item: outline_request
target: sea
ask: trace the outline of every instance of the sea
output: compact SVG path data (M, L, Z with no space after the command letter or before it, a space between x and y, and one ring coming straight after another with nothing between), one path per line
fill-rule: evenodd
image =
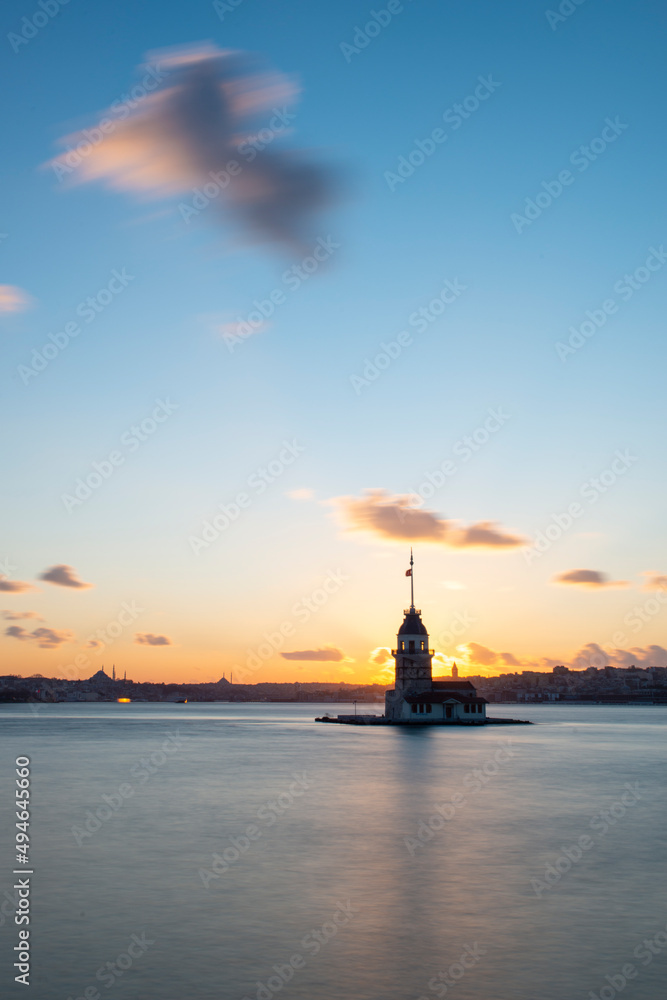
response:
M341 726L314 722L316 715L350 712L351 706L303 704L129 704L0 705L0 825L0 994L43 1000L273 1000L434 1000L614 1000L660 1000L667 978L667 864L666 789L667 706L490 705L492 716L528 718L534 725L438 728ZM30 776L29 867L15 859L15 760L28 757ZM14 981L19 929L29 929L29 987ZM17 881L29 881L29 924L15 924Z

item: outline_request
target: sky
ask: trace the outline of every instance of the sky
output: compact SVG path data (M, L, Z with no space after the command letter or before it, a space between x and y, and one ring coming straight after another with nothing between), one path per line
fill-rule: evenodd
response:
M136 680L209 682L220 679L391 682L389 654L409 600L408 562L414 548L416 601L429 631L437 673L489 674L554 666L666 665L667 554L664 538L664 315L667 233L663 192L665 13L658 2L500 3L482 0L309 3L304 0L221 0L211 3L10 0L2 9L3 136L0 304L4 446L0 586L2 672L78 678L112 666Z

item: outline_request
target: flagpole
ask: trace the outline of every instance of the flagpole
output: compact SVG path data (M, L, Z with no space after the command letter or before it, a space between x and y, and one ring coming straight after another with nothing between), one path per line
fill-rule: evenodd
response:
M410 561L411 573L410 577L411 579L411 610L414 611L414 586L413 563L413 557L412 546L411 548L411 557Z

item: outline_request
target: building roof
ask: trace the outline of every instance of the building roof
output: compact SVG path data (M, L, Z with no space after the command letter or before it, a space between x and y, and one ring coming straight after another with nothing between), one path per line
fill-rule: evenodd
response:
M483 697L469 696L454 692L432 691L427 691L419 693L405 695L404 700L409 704L423 703L442 704L450 701L464 704L486 704L487 700Z
M433 690L438 690L454 692L459 692L466 694L475 693L476 689L470 681L462 680L445 681L439 680L433 680L432 684Z
M398 635L428 635L426 628L421 620L420 612L410 609L404 613L406 614L404 620L398 632Z
M95 683L104 682L111 682L111 678L110 678L103 669L99 670L87 680L90 682L97 682Z

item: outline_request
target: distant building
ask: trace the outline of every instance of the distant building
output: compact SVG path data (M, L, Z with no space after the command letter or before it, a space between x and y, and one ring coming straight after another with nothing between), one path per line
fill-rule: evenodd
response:
M408 573L411 577L411 607L404 611L404 620L397 634L397 646L392 652L395 662L395 687L385 693L385 717L388 721L414 723L483 723L486 719L486 699L478 696L475 688L469 681L459 679L452 669L452 680L434 680L432 676L432 658L435 650L429 649L429 636L421 618L421 611L414 607L414 589L412 575L413 558L411 554L411 569Z

